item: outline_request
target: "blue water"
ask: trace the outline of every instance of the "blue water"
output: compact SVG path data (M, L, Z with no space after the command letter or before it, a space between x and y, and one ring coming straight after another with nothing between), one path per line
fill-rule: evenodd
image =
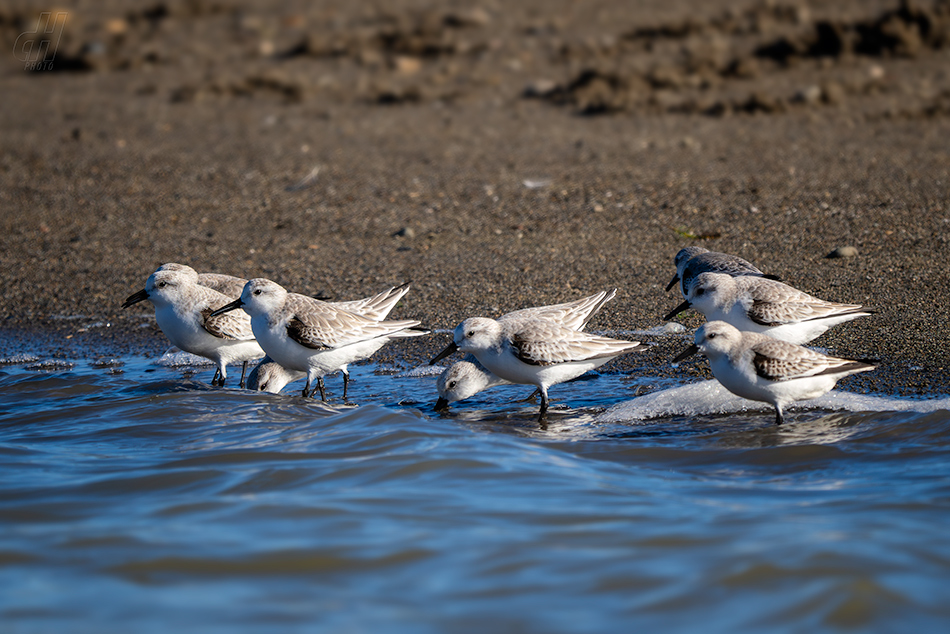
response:
M710 388L607 373L553 388L548 429L538 429L526 386L496 388L435 415L435 376L407 368L353 367L352 407L302 400L294 383L280 396L209 387L212 369L158 366L155 359L130 357L62 366L25 361L0 367L0 626L3 632L576 632L945 631L950 624L950 418L947 399L915 402L840 393L822 409L792 409L787 426L776 428L770 411L732 406ZM328 388L339 395L340 377L329 377Z

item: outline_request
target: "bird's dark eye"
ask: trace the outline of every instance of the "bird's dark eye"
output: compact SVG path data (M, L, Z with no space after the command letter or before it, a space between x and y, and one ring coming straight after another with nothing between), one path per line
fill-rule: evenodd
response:
M255 295L259 295L258 296L263 292L259 289L257 289L253 291L254 296Z
M158 287L160 288L164 288L167 284L167 283L163 281L164 282L159 282Z
M703 295L705 291L705 289L701 287L697 289L696 294L697 295Z
M453 388L457 385L457 381L451 381L448 385L449 389L455 389Z
M475 332L474 330L471 330L466 333L466 337L469 338L474 336Z
M709 333L707 336L708 339L712 339L716 337L718 335L715 333Z

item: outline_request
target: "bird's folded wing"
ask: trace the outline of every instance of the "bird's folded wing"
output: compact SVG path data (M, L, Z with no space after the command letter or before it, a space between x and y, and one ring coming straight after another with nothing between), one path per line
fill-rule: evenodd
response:
M589 334L539 320L532 323L527 327L512 335L510 339L514 353L522 362L533 365L549 365L568 362L589 360L614 356L637 347L640 343L612 339Z
M788 300L777 299L773 300L756 298L747 310L750 320L765 326L779 326L785 324L802 322L837 315L860 311L862 307L858 305L833 303L820 300L804 295L808 299Z
M202 311L203 321L203 327L212 335L219 338L231 340L255 340L251 327L250 318L243 310L234 310L209 318L214 309L208 308Z
M336 307L359 314L375 321L380 321L384 319L398 302L409 290L409 284L405 283L397 287L392 287L382 292L370 297L362 299L336 302L331 303Z
M293 310L293 317L288 321L287 332L288 336L299 344L312 349L335 348L391 334L419 324L415 321L390 321L378 322L320 301L300 296L288 297L288 308Z
M757 344L752 347L753 357L753 365L758 376L773 381L784 381L799 378L846 371L853 366L866 364L826 356L803 347L776 340Z
M602 305L611 299L616 295L616 289L609 291L605 291L567 303L522 309L507 314L498 319L502 322L509 321L513 324L516 320L527 321L539 318L550 320L573 330L582 330L589 320L598 312Z

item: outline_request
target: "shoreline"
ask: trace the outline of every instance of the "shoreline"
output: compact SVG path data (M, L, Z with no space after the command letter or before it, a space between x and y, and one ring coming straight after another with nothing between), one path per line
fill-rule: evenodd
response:
M37 328L0 327L0 359L11 362L6 365L21 365L17 355L34 354L42 360L99 360L127 356L158 358L171 346L153 320L150 324L136 316L137 325L112 323L85 317L55 320ZM587 330L611 336L638 340L651 345L646 351L624 355L599 368L595 374L624 374L648 378L681 380L685 383L713 378L707 360L698 358L673 366L671 360L691 343L693 333L703 320L697 317L684 333L655 335L621 330L598 328L595 322ZM897 364L882 361L876 370L847 377L838 383L836 390L896 398L936 399L950 396L950 379L940 369L923 366L901 367ZM450 341L451 333L443 330L427 336L396 340L384 347L371 358L353 365L394 365L409 369L427 364ZM462 358L457 354L440 362L445 367ZM828 351L820 337L814 347ZM649 393L638 388L631 398Z

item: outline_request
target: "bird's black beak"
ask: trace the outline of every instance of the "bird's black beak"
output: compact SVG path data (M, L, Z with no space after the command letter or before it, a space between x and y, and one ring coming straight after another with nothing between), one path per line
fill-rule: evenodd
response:
M449 402L444 398L440 397L435 404L434 411L439 412L443 412L448 410L449 406Z
M680 281L680 277L677 273L672 279L667 286L665 290L668 292L669 291Z
M682 312L692 307L689 301L684 301L665 316L663 318L664 321L668 321L672 319Z
M224 305L212 312L208 317L213 317L242 307L243 303L240 298L239 298L234 301Z
M691 345L676 357L673 359L672 363L678 363L684 360L689 357L694 355L699 352L699 348L695 344Z
M122 305L122 309L127 308L137 303L148 299L149 297L147 290L143 288L139 291L131 295L126 299Z
M433 365L444 358L452 354L458 350L458 345L453 341L440 353L429 362L429 365Z

